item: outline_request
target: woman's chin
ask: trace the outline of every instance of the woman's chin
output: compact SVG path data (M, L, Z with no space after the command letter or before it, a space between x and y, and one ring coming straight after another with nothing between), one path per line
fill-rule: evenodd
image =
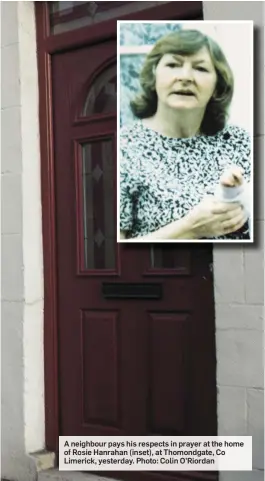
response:
M179 104L175 103L177 104L170 105L170 107L176 110L192 110L196 108L196 107L195 103L194 105L189 105L182 103L177 103Z
M170 105L172 108L179 109L187 109L196 108L197 106L197 102L195 98L190 98L188 99L171 99L170 101Z

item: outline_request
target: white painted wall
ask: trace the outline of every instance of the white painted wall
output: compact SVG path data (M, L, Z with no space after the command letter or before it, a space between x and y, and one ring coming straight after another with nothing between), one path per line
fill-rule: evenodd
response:
M231 247L218 245L214 249L214 265L216 325L218 402L218 435L253 435L253 472L220 472L220 481L264 481L264 437L263 428L264 424L263 343L263 335L264 297L263 293L264 277L264 241L263 237L264 227L264 172L263 168L264 158L264 43L265 8L264 2L206 2L204 4L204 20L253 20L255 31L255 83L256 99L254 139L254 162L256 201L255 224L257 239L254 246L250 245L242 247L236 246ZM245 102L244 91L240 101Z
M2 477L19 481L31 481L35 476L35 468L31 458L25 454L44 448L44 415L43 346L43 283L40 172L38 102L38 92L34 6L33 2L1 2L1 24L2 84L1 89L2 157L2 468Z
M35 466L27 453L42 449L44 445L43 356L43 286L41 226L40 169L35 28L33 2L1 2L2 22L2 104L1 108L2 130L2 477L16 481L35 481ZM255 167L259 191L259 203L256 207L256 225L259 229L259 239L255 246L238 247L218 246L214 248L214 274L215 280L218 400L218 414L219 434L253 434L253 471L245 473L221 473L219 481L263 481L263 379L262 368L263 242L261 234L264 226L264 218L262 197L264 132L263 110L264 80L264 62L262 32L264 25L264 2L207 2L203 4L205 20L254 20L257 30L256 80L257 102L255 132Z

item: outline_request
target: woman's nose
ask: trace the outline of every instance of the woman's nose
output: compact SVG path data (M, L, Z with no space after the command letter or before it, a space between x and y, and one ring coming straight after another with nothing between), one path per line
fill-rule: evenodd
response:
M191 66L186 64L186 65L184 64L178 71L176 75L178 75L178 78L182 80L192 80L193 78L193 70Z

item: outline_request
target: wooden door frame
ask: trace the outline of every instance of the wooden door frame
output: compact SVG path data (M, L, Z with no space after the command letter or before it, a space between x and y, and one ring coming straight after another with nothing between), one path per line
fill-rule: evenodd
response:
M43 247L44 283L44 372L45 394L44 400L45 404L45 442L47 450L58 452L60 429L58 367L58 329L57 306L57 265L56 236L55 201L54 154L53 121L52 114L53 110L51 64L51 55L60 52L92 44L101 40L116 38L116 19L94 25L56 35L50 35L48 2L35 2L35 12L37 36L37 50L39 94L40 149L41 165L41 190L42 212ZM165 9L165 5L160 5L152 8L152 12L158 19L165 19L165 10L168 18L195 20L199 18L202 12L202 1L181 2L172 2L168 3ZM134 20L149 20L148 11L142 11L133 14ZM121 18L130 20L132 14Z

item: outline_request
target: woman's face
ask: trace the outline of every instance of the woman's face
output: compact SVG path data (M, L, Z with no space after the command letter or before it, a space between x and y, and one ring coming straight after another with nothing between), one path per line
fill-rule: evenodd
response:
M188 56L184 56L176 54L165 54L160 60L156 68L156 90L158 98L158 105L162 104L167 107L174 109L182 109L186 110L197 109L204 111L208 103L214 92L217 80L217 75L208 50L205 46L196 53Z

